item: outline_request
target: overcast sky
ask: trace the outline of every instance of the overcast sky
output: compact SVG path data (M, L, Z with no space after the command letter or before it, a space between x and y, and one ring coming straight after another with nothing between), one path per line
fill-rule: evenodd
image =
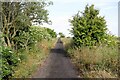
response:
M105 16L105 20L107 21L107 27L111 32L112 34L117 35L118 35L118 1L120 0L50 0L53 1L53 5L48 7L50 20L52 20L52 25L46 25L46 24L43 26L48 27L55 30L57 33L61 32L65 34L66 36L70 36L68 29L71 29L72 26L70 26L69 19L71 19L73 15L74 16L78 11L82 11L84 10L86 5L89 4L89 5L94 4L96 9L99 9L100 10L100 14L101 16Z

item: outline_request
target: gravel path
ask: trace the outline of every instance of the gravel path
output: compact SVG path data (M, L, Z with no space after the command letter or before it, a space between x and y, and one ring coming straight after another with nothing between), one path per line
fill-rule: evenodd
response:
M58 40L56 44L54 49L52 49L49 56L43 64L39 69L32 77L33 78L77 78L76 71L75 73L74 67L69 58L65 56L65 53L62 41L59 39Z

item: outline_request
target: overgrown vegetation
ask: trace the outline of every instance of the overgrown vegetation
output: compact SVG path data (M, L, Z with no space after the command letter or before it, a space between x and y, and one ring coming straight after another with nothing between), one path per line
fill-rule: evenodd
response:
M56 42L56 39L52 39L48 41L48 40L45 39L40 42L37 42L35 46L34 46L28 51L19 52L20 55L18 56L20 56L22 60L17 67L14 68L14 72L15 71L13 75L13 78L29 78L33 76L31 75L33 75L36 70L37 72L38 67L40 67L40 66L48 56L50 49L54 47L53 44L54 46L54 42Z
M68 52L68 56L70 56L73 62L74 64L75 62L76 67L79 72L80 76L84 78L110 78L117 77L119 63L118 65L118 47L117 43L119 42L118 38L116 36L112 35L107 32L108 30L106 26L106 22L104 18L104 17L99 16L99 10L95 9L94 6L95 5L88 6L88 4L85 8L84 12L80 12L83 14L81 15L80 16L79 12L74 16L72 20L70 20L71 24L73 27L71 31L71 32L73 35L73 39L70 40L70 39L65 40L65 47Z
M12 2L14 1L0 3L1 4L0 13L0 23L2 24L0 29L0 58L0 64L2 64L0 68L1 72L0 71L1 76L0 79L4 80L15 77L16 78L23 78L30 77L32 73L36 70L37 66L42 63L42 62L47 56L47 54L55 41L55 40L52 39L57 37L56 32L54 32L54 30L47 28L32 25L32 23L40 24L40 25L44 23L51 24L51 22L48 16L49 14L47 9L46 11L46 7L53 4L54 3L45 0L41 0L38 2ZM80 12L83 14L81 16L79 12L70 21L73 27L71 31L73 35L73 40L72 38L70 42L69 39L65 40L66 49L68 52L68 54L72 59L76 66L76 67L80 73L81 77L117 77L118 66L120 66L120 65L118 65L117 43L119 42L117 37L108 33L108 29L105 27L107 26L104 17L100 16L99 14L99 10L95 9L94 5L88 6L88 4L85 8L84 12ZM60 37L64 38L65 36L64 34L60 33L59 32Z
M51 22L48 17L48 10L45 9L45 6L46 7L53 4L52 2L48 1L41 0L38 2L12 2L14 1L7 2L3 2L1 3L0 14L0 22L2 25L1 24L0 37L0 58L1 56L0 60L1 65L0 70L2 70L1 74L1 79L3 79L4 80L12 77L25 77L29 75L28 72L31 70L34 70L30 67L37 65L35 65L36 63L30 66L29 58L32 58L30 59L34 61L32 62L37 62L42 60L45 55L46 52L42 51L43 50L47 51L47 53L50 47L51 49L51 45L47 47L43 48L40 47L41 44L41 46L46 45L41 42L43 41L43 40L48 42L52 40L53 36L54 38L56 37L55 34L54 30L53 30L46 28L34 26L32 26L32 23L36 23L41 25L42 23L46 23L50 24ZM29 64L30 68L28 70L27 67L27 65L23 67L22 68L26 69L26 72L19 67L23 65L21 64ZM27 74L24 76L16 69L20 69ZM39 60L37 61L35 60L37 59ZM49 44L45 44L47 45ZM37 58L41 58L39 59ZM17 71L19 72L16 72Z
M112 47L102 45L100 46L95 46L91 48L88 47L90 46L86 46L77 48L72 48L74 47L72 38L65 38L63 39L65 47L65 48L68 53L67 54L72 60L72 61L75 65L77 70L79 73L80 77L85 78L115 78L115 77L117 78L118 74L117 76L118 72L118 65L119 67L118 60L118 46L116 45Z
M2 64L2 75L3 79L6 79L13 75L11 74L18 75L16 76L12 76L15 77L26 77L31 74L33 73L29 72L31 70L32 70L32 66L36 67L38 64L35 63L40 63L42 59L43 60L47 55L47 52L48 54L51 47L55 41L55 39L53 42L51 34L48 33L50 32L47 32L46 28L34 26L33 25L30 29L30 33L24 33L18 38L18 42L22 45L17 45L20 47L16 49L18 50L13 50L10 48L6 46L2 45L0 46L0 50L2 54L0 56L2 56L1 60ZM24 70L26 74L24 75L23 76L20 72L19 74L19 69L21 69L20 71L21 73L22 69ZM18 69L18 70L17 74L16 71L14 74L15 68L19 68ZM32 64L28 61L31 60L36 64ZM30 67L28 70L28 66L23 65L23 63L25 64L29 64L29 68ZM17 67L22 66L21 68L20 68ZM36 60L35 62L33 61ZM43 42L44 40L44 44ZM29 73L28 75L28 71ZM33 70L34 72L34 69Z
M47 28L46 29L48 33L49 33L52 38L56 38L57 36L56 32L54 30Z

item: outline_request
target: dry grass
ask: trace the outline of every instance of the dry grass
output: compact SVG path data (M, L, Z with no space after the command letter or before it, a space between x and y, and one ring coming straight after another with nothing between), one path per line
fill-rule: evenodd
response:
M95 49L83 48L81 50L77 50L73 49L70 51L68 52L72 54L71 57L78 68L80 71L81 69L84 74L83 77L85 76L88 77L101 77L99 78L103 77L102 78L106 77L109 78L113 77L117 77L117 62L118 62L117 58L118 60L117 55L117 50L115 51L109 50L110 49L106 47L102 48L101 49L99 48ZM104 75L103 73L104 71ZM107 75L109 76L106 76Z
M42 64L42 63L47 57L51 48L53 48L56 41L56 39L54 39L50 41L44 40L41 42L39 42L33 47L32 48L30 51L26 51L23 53L21 53L25 55L22 57L25 57L23 61L15 68L15 73L13 74L13 78L28 78L38 69L36 68Z
M91 49L87 47L82 47L78 49L75 49L71 48L70 39L69 40L67 39L62 40L66 42L63 43L65 43L66 49L68 52L68 54L71 58L76 67L76 69L80 72L80 76L86 78L113 78L117 77L118 67L117 69L118 63L118 49L117 45L113 47L102 46L98 47L96 46Z

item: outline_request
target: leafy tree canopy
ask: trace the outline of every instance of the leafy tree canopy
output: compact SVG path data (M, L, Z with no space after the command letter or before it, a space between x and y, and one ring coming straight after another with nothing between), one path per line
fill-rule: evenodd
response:
M3 2L2 1L1 6L2 4L0 13L2 17L1 20L2 18L1 22L2 20L2 30L1 30L4 35L4 37L6 44L10 47L11 47L15 46L16 42L15 40L14 40L16 36L20 36L20 35L24 30L25 32L29 31L29 27L33 24L31 23L40 23L38 24L46 23L50 24L51 22L48 17L49 13L48 14L48 10L44 9L48 6L52 4L52 2L49 2L45 0L39 0L39 2L12 2L12 0L9 2Z

